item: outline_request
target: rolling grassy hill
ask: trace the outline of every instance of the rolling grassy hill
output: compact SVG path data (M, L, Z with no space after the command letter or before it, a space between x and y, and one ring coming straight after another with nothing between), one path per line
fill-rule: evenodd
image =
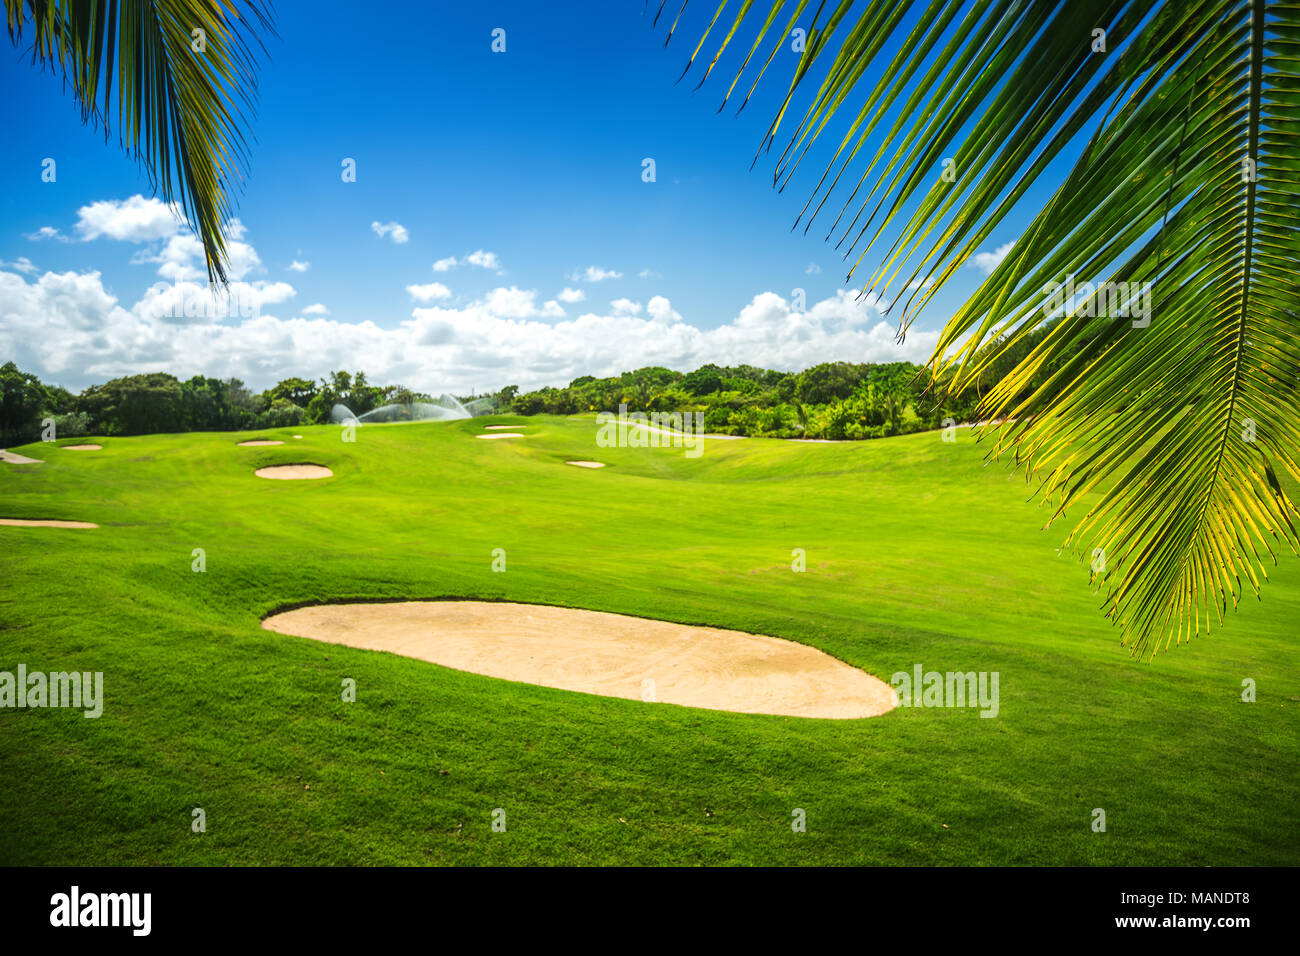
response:
M1145 663L1133 661L1099 611L1079 556L1057 553L1069 523L1045 532L1022 477L988 464L966 429L949 445L933 433L838 446L759 440L711 441L697 460L676 449L598 449L591 418L494 418L460 422L362 427L349 445L333 427L101 439L102 451L65 451L47 444L15 449L45 464L0 467L0 516L93 520L96 531L0 527L0 669L103 671L106 703L100 720L66 710L0 710L0 864L170 864L1300 864L1300 763L1300 562L1284 554L1260 603L1249 601L1222 628ZM810 644L888 681L897 670L999 671L999 716L982 720L977 709L903 708L867 721L823 721L735 714L584 695L457 672L424 662L268 633L259 618L284 605L316 600L433 598L447 596L558 604L771 634ZM253 469L288 461L327 464L334 479L266 482ZM527 439L477 441L483 423L520 422ZM284 446L237 447L248 437L284 438ZM356 679L357 702L341 702L340 682ZM571 458L605 461L602 471L564 466ZM194 807L206 812L207 832L190 832ZM807 812L807 833L791 832L794 808ZM794 548L806 550L807 572L790 570ZM1258 701L1241 701L1244 678L1257 682ZM507 831L491 831L493 809L506 810ZM1106 833L1092 832L1093 809L1106 810ZM206 572L192 572L193 549L205 549ZM506 573L491 570L496 548L506 550Z

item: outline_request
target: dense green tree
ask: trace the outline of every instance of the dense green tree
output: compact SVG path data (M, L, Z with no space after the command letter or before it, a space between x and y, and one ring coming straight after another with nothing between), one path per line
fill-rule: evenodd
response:
M265 393L270 405L282 399L305 409L317 391L317 386L312 381L296 377L292 377L281 381Z
M306 410L283 396L273 400L262 417L261 424L266 427L290 427L306 423L307 414Z
M219 430L224 428L228 417L226 411L225 389L220 380L198 376L194 376L182 384L183 427L188 430Z
M107 435L126 435L176 431L184 419L184 398L180 382L172 375L165 373L151 373L114 379L100 386L93 386L84 392L79 400L80 409L89 415L94 431Z
M830 362L813 366L799 374L796 389L797 396L800 401L809 404L822 404L838 399L843 399L851 395L867 372L868 366L842 362Z
M6 444L20 444L33 440L39 432L39 422L48 400L47 390L35 375L20 371L11 360L0 367L0 441Z
M716 365L706 365L684 376L681 383L683 389L691 395L698 396L713 394L722 389L723 380L721 372Z

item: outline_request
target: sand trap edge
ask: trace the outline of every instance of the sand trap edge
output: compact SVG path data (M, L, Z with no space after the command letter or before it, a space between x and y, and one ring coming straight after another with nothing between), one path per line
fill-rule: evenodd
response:
M314 463L287 463L289 464L270 465L259 468L254 471L255 476L272 480L314 480L333 477L334 473L328 467Z
M420 600L366 598L329 601L311 600L278 606L260 617L261 628L274 633L364 650L382 651L481 676L591 695L739 713L820 719L864 719L886 713L900 704L895 689L879 678L807 644L771 636L572 607L443 596ZM645 676L660 680L656 698L645 701Z
M12 464L19 465L24 464L43 463L44 460L31 458L12 452L5 450L0 450L0 460Z

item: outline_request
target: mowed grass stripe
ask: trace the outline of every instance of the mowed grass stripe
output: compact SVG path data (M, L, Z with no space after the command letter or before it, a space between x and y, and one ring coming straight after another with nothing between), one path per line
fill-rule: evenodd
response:
M698 460L677 449L598 448L592 418L527 418L527 440L475 441L483 426L508 420L363 427L345 444L338 428L94 439L101 451L53 456L38 444L14 451L47 460L38 467L0 466L0 514L97 522L96 532L0 527L0 668L103 670L107 703L98 721L67 711L0 711L0 756L8 791L0 810L0 863L236 863L1295 864L1300 690L1292 622L1300 618L1300 574L1289 555L1271 573L1262 603L1249 602L1217 630L1148 664L1131 662L1088 589L1086 565L1056 551L1066 527L1041 531L1047 512L1025 504L1027 486L961 432L953 445L931 433L843 446L766 441L709 442ZM482 677L415 660L267 634L258 621L276 607L309 600L435 599L480 598L572 606L767 634L807 643L887 681L896 670L999 671L1000 716L981 720L976 709L901 709L870 720L842 722L732 714L596 697ZM326 481L261 481L255 468L308 460L332 469ZM191 809L207 811L208 833L190 833ZM235 439L289 439L284 446L237 447ZM342 678L357 680L357 703L340 701ZM793 808L807 811L808 833L790 831ZM1107 833L1090 831L1092 809L1106 809ZM1240 701L1242 679L1256 680L1258 702ZM792 549L806 550L807 573L791 572ZM507 832L491 832L491 811L507 810ZM507 572L491 572L493 548L506 550ZM205 549L207 572L191 572L192 549ZM602 460L600 471L567 467L565 460Z

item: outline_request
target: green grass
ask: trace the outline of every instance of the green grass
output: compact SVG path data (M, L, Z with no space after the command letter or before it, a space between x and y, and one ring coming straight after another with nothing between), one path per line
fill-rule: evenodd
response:
M479 441L471 437L493 420L360 428L352 445L334 428L102 439L103 451L65 452L44 444L14 449L46 463L0 467L0 515L98 521L99 530L0 528L0 669L103 671L107 703L98 721L67 710L0 710L0 863L39 864L1143 864L1298 864L1300 569L1287 553L1264 591L1214 631L1147 663L1133 661L1099 611L1079 557L1056 553L1069 524L1045 532L1022 478L984 458L966 430L950 445L933 433L848 445L712 440L697 460L676 449L598 449L592 419L528 418L526 440ZM433 598L439 595L560 604L773 634L813 645L886 680L899 669L999 671L1000 716L981 720L976 709L901 709L867 721L824 721L726 713L590 696L492 679L409 659L267 633L258 620L278 606L313 600ZM337 477L311 482L270 482L252 476L265 463L324 463ZM263 435L287 439L282 447L238 448L236 440ZM607 461L599 472L564 466L566 457ZM192 808L206 810L207 833L190 833ZM791 572L791 549L806 549L808 572ZM357 703L340 701L342 679L357 680ZM1257 681L1258 702L1240 701L1242 679ZM207 573L191 572L192 549L206 549ZM791 832L793 808L807 811L807 833ZM491 572L493 548L507 550L507 572ZM1106 810L1107 833L1091 832L1092 809ZM507 810L507 832L490 829L495 807Z

